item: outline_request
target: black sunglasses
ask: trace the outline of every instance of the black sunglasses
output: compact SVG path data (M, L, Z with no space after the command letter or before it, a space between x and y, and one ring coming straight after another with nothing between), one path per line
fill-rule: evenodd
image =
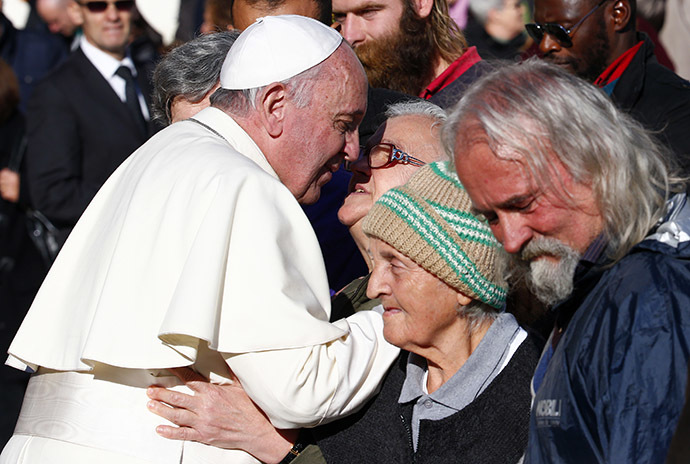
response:
M528 33L534 40L538 44L540 44L545 34L547 34L554 38L561 46L568 48L572 46L572 35L574 30L579 26L600 7L608 0L602 0L573 26L569 30L556 23L547 23L543 24L537 23L529 23L525 25L525 27Z
M135 0L118 0L114 1L100 1L84 2L79 4L85 7L92 13L101 13L107 10L109 4L113 4L118 11L123 12L127 12L132 10L135 4Z

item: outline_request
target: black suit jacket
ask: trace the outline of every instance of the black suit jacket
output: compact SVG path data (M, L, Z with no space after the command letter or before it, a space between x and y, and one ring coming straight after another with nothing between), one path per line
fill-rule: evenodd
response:
M637 39L645 41L617 82L611 96L615 104L640 122L645 127L653 131L658 139L670 148L683 175L690 176L690 83L659 63L654 54L654 45L646 34L639 33Z
M49 218L60 230L62 243L100 187L115 169L153 133L153 128L149 126L149 134L144 137L137 128L126 107L109 84L79 48L70 55L64 63L37 85L28 106L27 125L28 143L27 160L27 179L34 206ZM139 86L147 99L150 94L150 85L145 71L138 69Z

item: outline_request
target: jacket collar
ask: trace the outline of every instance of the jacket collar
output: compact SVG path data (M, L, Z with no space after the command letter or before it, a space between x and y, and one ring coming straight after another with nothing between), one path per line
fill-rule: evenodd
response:
M642 46L631 61L625 71L620 77L611 93L611 97L617 107L628 113L638 100L645 83L646 73L645 68L649 62L657 62L654 53L654 44L645 33L637 33L637 42L643 41Z
M682 243L690 241L690 203L685 193L679 193L670 198L666 203L667 213L655 229L642 243L649 241L655 241L676 248Z

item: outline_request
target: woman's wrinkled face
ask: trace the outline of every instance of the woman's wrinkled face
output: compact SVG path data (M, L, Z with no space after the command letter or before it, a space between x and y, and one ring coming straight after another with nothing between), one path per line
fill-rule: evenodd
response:
M459 327L460 319L457 309L459 303L457 291L385 242L379 239L373 238L369 241L374 268L369 282L367 294L370 298L380 298L383 306L384 336L388 342L401 348L424 356L427 349L437 347L448 336L454 336L454 330Z
M382 169L370 169L365 157L361 156L351 165L352 175L349 187L349 193L338 212L338 218L346 227L361 226L361 222L376 201L386 192L392 188L403 184L417 172L418 167L410 164L403 164L397 163ZM442 159L443 151L438 133L438 122L429 116L419 115L405 115L391 118L386 121L367 142L366 149L381 142L393 144L401 150L428 163Z

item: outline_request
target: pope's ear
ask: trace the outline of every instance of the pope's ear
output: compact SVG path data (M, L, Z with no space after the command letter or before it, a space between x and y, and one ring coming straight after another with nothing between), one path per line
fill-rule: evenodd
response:
M287 91L284 84L278 82L269 85L264 88L259 96L258 104L262 122L268 134L272 137L277 137L282 134L287 108Z

